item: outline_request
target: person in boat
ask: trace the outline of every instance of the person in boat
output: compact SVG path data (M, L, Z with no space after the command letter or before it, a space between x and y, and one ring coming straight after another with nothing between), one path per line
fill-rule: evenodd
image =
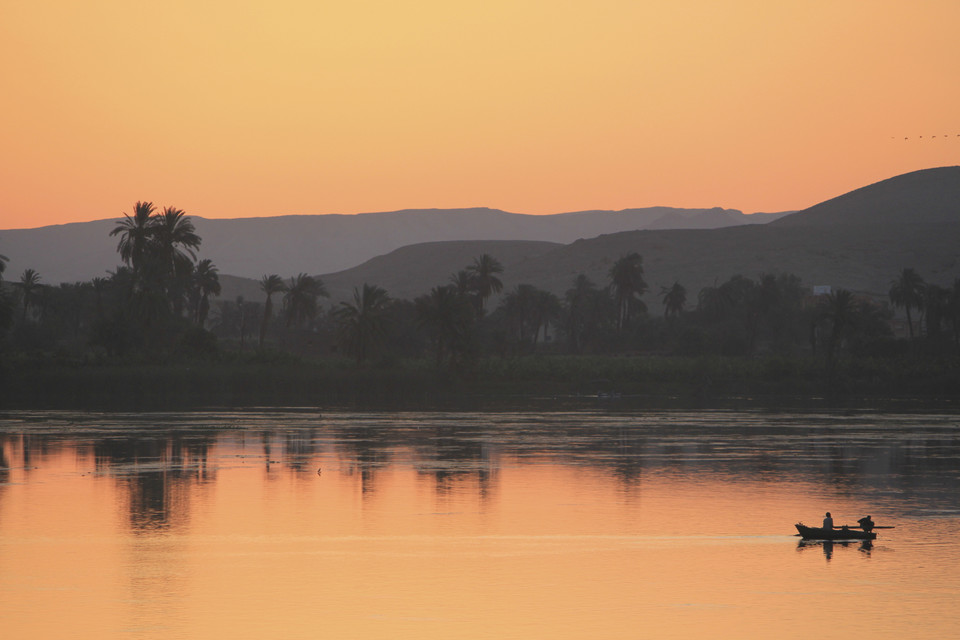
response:
M822 528L826 530L832 531L834 527L833 520L830 512L826 512L823 522Z
M871 517L872 516L868 515L858 520L858 523L864 532L871 532L875 525L874 521L872 521Z

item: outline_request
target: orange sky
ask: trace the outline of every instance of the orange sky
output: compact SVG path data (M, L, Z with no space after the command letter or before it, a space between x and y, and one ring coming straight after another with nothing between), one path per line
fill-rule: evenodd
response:
M318 2L314 0L163 2L32 0L5 3L0 22L0 229L117 217L141 198L206 217L368 212L416 207L488 206L526 213L655 206L738 208L746 212L799 209L878 180L921 168L960 164L960 1L799 1L475 0Z

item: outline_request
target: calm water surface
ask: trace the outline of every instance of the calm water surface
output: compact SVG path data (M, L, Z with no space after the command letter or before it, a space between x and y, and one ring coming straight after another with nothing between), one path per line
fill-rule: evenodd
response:
M0 414L0 636L7 638L838 638L864 634L874 638L954 638L960 622L960 419L950 415L802 414L749 412L325 414L291 410L137 415L48 412ZM795 521L817 524L827 509L839 524L869 514L886 529L874 544L802 544L793 534Z

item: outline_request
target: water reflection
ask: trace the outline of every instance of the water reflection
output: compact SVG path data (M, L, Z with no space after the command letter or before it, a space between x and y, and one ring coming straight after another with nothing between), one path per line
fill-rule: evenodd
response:
M351 637L490 638L769 637L769 628L791 619L791 637L830 637L868 625L877 637L940 637L960 623L960 585L954 568L960 557L960 432L952 416L818 415L742 413L550 414L332 414L253 412L130 415L56 413L0 416L0 605L10 637L55 637L63 619L92 637L275 637ZM828 510L844 521L868 513L898 528L882 532L876 541L795 542L793 522ZM898 606L906 594L911 598L910 612Z
M666 414L631 416L561 414L541 416L518 414L463 414L335 415L325 418L286 414L279 422L270 413L169 415L147 424L133 416L114 416L90 429L85 428L94 418L63 417L46 422L0 421L0 481L7 484L12 467L29 474L65 448L80 458L92 452L95 472L114 478L127 495L129 520L134 530L166 529L184 524L194 486L215 483L219 465L227 458L210 459L211 448L217 447L245 460L261 460L265 474L274 474L278 467L295 474L315 474L324 457L333 457L340 473L357 477L362 496L376 493L379 474L393 464L408 465L431 479L438 495L471 488L483 502L495 491L504 459L513 464L551 463L604 473L628 489L648 473L660 477L700 477L703 481L739 478L773 483L802 481L830 485L838 494L851 497L867 492L876 499L894 500L915 514L943 508L943 497L960 491L960 432L952 416L829 416L748 414Z
M825 540L821 541L809 540L800 540L797 547L797 551L800 552L813 548L819 547L822 551L825 558L828 562L832 559L835 547L844 549L851 548L855 548L869 558L873 550L875 544L869 540L856 541L852 540L841 540L837 541Z
M189 513L191 486L215 481L216 467L208 463L208 451L216 439L210 434L191 434L175 431L161 434L140 434L128 437L112 437L96 439L92 443L96 472L113 476L124 490L129 503L128 510L131 525L134 530L154 530L180 526Z

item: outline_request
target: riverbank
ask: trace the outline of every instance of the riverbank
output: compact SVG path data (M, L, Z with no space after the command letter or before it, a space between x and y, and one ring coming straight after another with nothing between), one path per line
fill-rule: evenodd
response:
M531 356L481 359L466 374L437 370L430 361L412 359L359 367L352 360L332 358L307 361L280 354L252 355L212 361L175 361L163 363L105 361L25 360L3 363L0 397L5 408L49 408L147 410L265 406L421 408L559 405L580 406L591 403L662 406L794 406L807 403L866 404L901 402L948 404L960 399L960 362L956 358L911 360L872 359L842 360L831 373L820 358L795 358Z

